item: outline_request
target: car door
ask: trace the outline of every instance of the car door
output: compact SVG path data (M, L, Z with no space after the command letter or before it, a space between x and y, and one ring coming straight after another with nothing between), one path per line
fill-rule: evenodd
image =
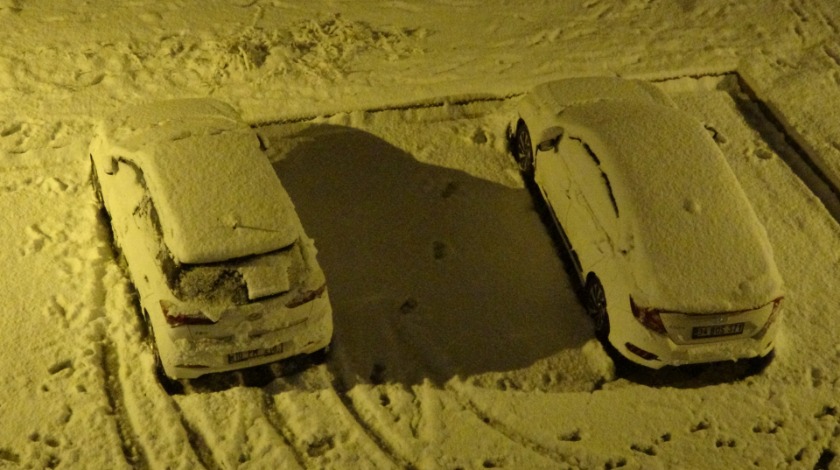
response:
M556 219L561 224L564 231L566 230L566 224L571 206L573 190L570 169L566 160L569 151L567 139L561 137L560 141L555 144L553 148L542 150L537 149L535 155L534 178L550 208L554 213Z
M102 160L113 162L106 171L98 172L106 207L111 217L111 223L119 244L125 244L130 243L125 239L132 236L132 232L136 231L135 212L144 197L144 190L142 184L142 175L134 164L120 157L108 157Z
M595 153L582 139L570 135L564 137L558 147L570 175L568 194L568 208L564 222L567 227L567 235L579 258L584 275L590 271L599 271L598 265L611 262L614 252L612 236L617 227L618 209L611 188L609 178L600 166L600 161Z
M156 266L155 260L161 247L155 224L153 214L154 209L145 182L142 170L133 161L123 158L114 158L115 164L113 172L104 176L103 187L106 183L111 191L109 198L112 228L118 243L129 265L130 274L138 290L145 291L144 287L148 282L148 266Z

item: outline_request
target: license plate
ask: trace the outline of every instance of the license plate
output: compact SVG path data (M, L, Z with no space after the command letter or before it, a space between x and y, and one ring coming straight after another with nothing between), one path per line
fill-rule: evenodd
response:
M741 323L737 323L721 325L707 326L700 326L692 328L692 339L699 339L738 335L744 332L744 324L742 321Z
M240 362L259 357L277 354L283 352L283 345L282 343L269 348L263 348L237 352L236 353L228 354L228 363L231 364Z

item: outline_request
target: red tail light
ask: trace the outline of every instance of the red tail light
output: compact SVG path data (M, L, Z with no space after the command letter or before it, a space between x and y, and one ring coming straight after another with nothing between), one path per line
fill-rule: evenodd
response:
M215 322L199 311L177 311L177 305L166 300L161 300L160 304L162 311L167 323L170 327L176 327L184 325L203 325L212 324Z
M658 360L659 359L657 355L653 353L647 351L629 342L628 341L625 345L629 351L637 355L643 359L650 361Z
M631 296L630 298L630 303L632 312L635 318L644 326L648 329L656 333L663 335L667 335L666 329L662 321L659 311L655 308L643 307L636 305Z
M776 320L781 310L781 305L783 300L783 296L780 296L772 301L773 306L770 314L767 320L760 330L752 336L756 337L760 337L764 335L770 327Z
M293 299L286 304L286 308L294 308L309 302L322 295L326 289L326 284L322 284L319 288L309 291L304 291L298 294L298 296Z

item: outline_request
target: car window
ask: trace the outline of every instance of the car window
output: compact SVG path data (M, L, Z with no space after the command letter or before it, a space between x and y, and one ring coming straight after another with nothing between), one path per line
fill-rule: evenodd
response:
M298 242L267 253L242 257L219 262L197 264L181 263L175 259L165 243L160 222L153 197L145 181L142 169L134 162L120 157L117 162L122 166L119 173L126 183L122 187L124 193L131 194L132 207L131 214L137 227L144 233L149 254L154 257L171 292L179 299L185 301L198 301L241 305L265 296L281 294L289 290L289 280L285 278L290 270L297 272L305 272ZM266 286L263 278L269 270L273 280ZM249 293L249 284L256 291Z
M601 160L589 145L581 139L576 137L570 137L570 141L579 148L578 155L584 155L588 158L589 162L578 162L579 170L582 177L587 180L583 183L587 185L586 190L587 197L594 211L603 216L606 208L610 208L616 218L619 217L620 213L611 182L608 175L604 170L601 164Z

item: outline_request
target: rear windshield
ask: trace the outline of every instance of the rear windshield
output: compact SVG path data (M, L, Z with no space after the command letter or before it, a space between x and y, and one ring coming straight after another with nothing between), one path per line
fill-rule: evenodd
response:
M256 262L264 260L276 263L280 259L289 255L295 245L291 245L280 250L264 254L240 258L223 262L207 264L180 264L175 262L167 250L163 249L159 256L159 261L169 287L177 298L184 301L195 300L207 301L213 303L232 303L238 305L244 304L257 299L249 298L248 285L242 271ZM272 294L277 295L289 291L286 289Z
M289 291L288 278L288 269L302 270L302 262L297 241L281 249L261 254L236 258L220 262L197 264L177 263L164 242L161 233L161 226L153 203L147 195L138 209L148 215L159 248L157 259L168 286L174 295L182 301L200 301L218 304L231 304L240 305L268 296L280 295ZM265 291L265 282L259 275L273 275L277 279ZM249 280L252 285L249 293ZM256 290L263 287L261 293Z

